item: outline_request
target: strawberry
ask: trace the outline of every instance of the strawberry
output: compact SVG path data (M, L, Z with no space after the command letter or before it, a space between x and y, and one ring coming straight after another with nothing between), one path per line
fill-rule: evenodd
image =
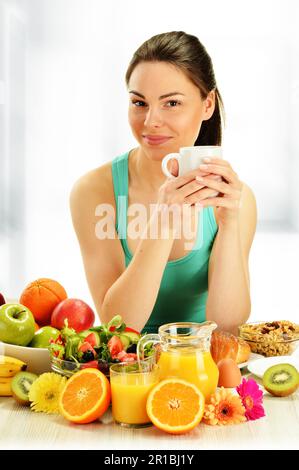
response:
M84 352L91 351L93 354L95 358L96 356L96 352L93 348L89 343L85 341L84 343L79 346L78 350L84 353Z
M98 361L97 360L94 360L87 362L83 364L81 364L80 369L90 368L94 368L99 369Z
M110 352L112 358L116 357L122 350L123 352L123 345L119 337L115 336L111 336L113 337L108 341L108 348Z
M137 360L137 354L135 353L126 353L126 356L129 358L134 358L132 359Z
M135 362L137 359L137 354L131 353L127 353L124 351L122 351L118 353L116 357L118 359L122 362Z
M120 360L124 360L122 359L128 354L123 350L119 352L115 357Z

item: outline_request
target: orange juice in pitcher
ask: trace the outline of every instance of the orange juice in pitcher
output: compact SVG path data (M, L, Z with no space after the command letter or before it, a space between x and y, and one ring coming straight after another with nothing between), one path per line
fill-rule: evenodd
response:
M218 368L213 359L210 352L210 343L212 331L218 326L215 322L194 323L188 322L184 323L174 323L162 325L159 329L159 335L153 334L146 335L139 341L137 352L139 357L143 357L143 351L146 344L151 343L160 343L161 349L157 359L159 380L171 377L177 377L188 381L196 385L203 393L207 402L217 388L219 373Z

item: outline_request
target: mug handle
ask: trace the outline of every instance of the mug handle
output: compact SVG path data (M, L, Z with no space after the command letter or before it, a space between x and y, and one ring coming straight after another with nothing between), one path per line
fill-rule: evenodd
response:
M163 158L162 163L162 170L165 175L170 178L173 179L178 178L171 173L170 173L167 167L168 161L173 158L177 160L179 165L180 158L181 160L181 155L178 153L170 153Z

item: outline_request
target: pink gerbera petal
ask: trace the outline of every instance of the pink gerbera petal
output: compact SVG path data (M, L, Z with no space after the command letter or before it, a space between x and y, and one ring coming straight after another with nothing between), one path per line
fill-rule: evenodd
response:
M259 388L258 384L252 379L248 379L243 378L242 382L236 389L240 397L245 408L245 415L248 420L255 420L265 416L265 412L262 405L263 399L263 392Z
M256 404L252 409L248 410L246 410L245 415L248 420L255 420L265 416L265 412L263 406L260 404Z

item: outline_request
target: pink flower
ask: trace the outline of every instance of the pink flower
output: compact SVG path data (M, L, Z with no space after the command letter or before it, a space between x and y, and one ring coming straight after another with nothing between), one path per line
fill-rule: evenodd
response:
M265 412L263 406L263 393L260 389L257 383L252 379L247 380L243 378L242 382L236 389L238 393L241 398L243 405L245 408L245 415L248 420L255 420L265 416Z

